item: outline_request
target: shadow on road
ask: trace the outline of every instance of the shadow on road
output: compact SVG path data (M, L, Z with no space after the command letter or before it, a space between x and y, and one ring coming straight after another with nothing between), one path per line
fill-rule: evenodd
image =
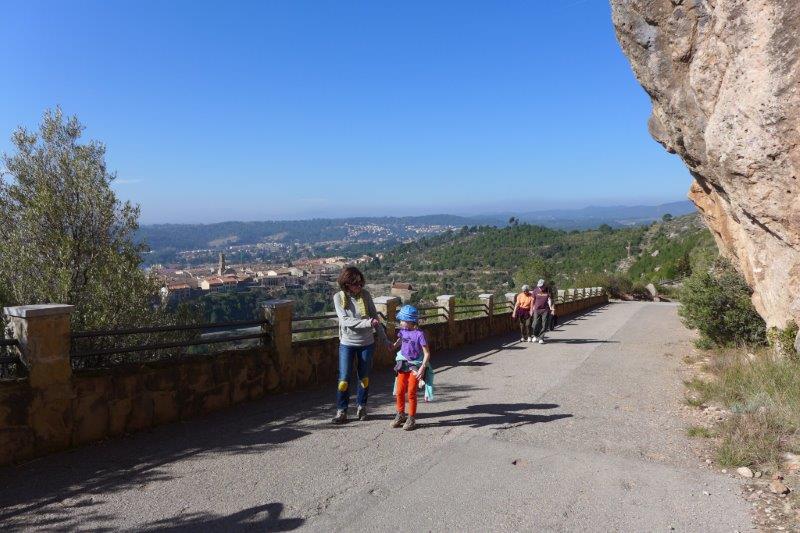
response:
M467 426L474 428L478 428L495 425L509 425L518 426L549 422L574 416L570 414L558 414L548 415L523 413L523 411L542 410L548 410L558 408L557 404L513 403L509 404L486 404L472 405L465 408L428 414L421 413L417 416L421 421L421 427L426 425L442 427ZM434 420L434 419L448 418L444 420Z
M118 517L100 512L103 505L116 493L174 479L170 464L207 456L261 454L314 433L345 430L347 426L330 425L335 395L335 376L331 376L331 381L315 389L271 396L199 418L166 425L129 436L113 439L44 457L19 466L0 468L0 529L4 531L28 530L25 518L34 512L41 517L36 523L50 529L66 530L89 527L100 532L104 523L114 522ZM503 350L506 344L504 337L495 337L471 346L438 354L437 363L446 365L482 366L473 361L463 360L482 353L480 359ZM394 405L392 393L393 371L386 369L374 371L371 380L370 405ZM460 401L474 394L478 387L442 381L437 384L437 405ZM223 530L223 520L245 519L245 515L230 515L238 518L210 516L204 517ZM270 509L255 508L248 510L260 516ZM158 524L158 528L177 527L182 524ZM370 415L371 419L380 420L391 417Z
M619 341L592 339L588 338L584 339L567 339L561 338L545 337L545 344L619 344Z
M284 506L280 503L271 503L243 510L227 516L221 516L208 513L195 513L149 523L142 526L141 531L158 531L188 533L201 531L205 533L210 533L234 531L288 531L296 529L303 525L305 520L301 518L281 518Z
M85 528L101 531L106 523L113 523L118 517L104 513L103 505L117 493L176 478L171 464L208 456L262 454L313 433L342 430L347 427L329 425L335 394L335 376L330 376L330 382L314 389L272 396L196 419L170 424L139 433L40 458L20 466L0 468L0 529L7 531L28 530L26 519L34 512L40 517L36 525L49 529L66 530ZM486 404L422 415L422 421L433 425L482 427L491 425L528 424L547 422L571 416L567 414L542 415L525 411L555 409L556 404ZM281 503L270 503L226 516L195 514L143 526L153 529L192 530L238 529L244 526L272 530L285 530L303 525L299 518L279 518L283 508ZM517 343L515 334L485 340L455 350L434 354L434 363L438 375L459 367L477 371L492 363L486 358L504 351L526 349ZM377 370L371 377L370 405L391 405L395 402L391 392L394 375L390 370ZM479 387L448 382L446 377L437 382L437 404L444 405L471 397ZM390 416L369 416L380 420Z

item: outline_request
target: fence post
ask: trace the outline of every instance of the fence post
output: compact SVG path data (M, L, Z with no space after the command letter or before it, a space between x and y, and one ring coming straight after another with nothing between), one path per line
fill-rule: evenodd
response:
M401 298L394 296L381 296L373 299L377 311L381 313L386 317L385 324L386 333L389 341L394 342L396 335L396 315L401 302ZM394 360L394 354L389 352L385 347L379 343L376 347L376 355L380 360L385 359L385 361L380 361L388 364ZM384 353L389 355L384 357Z
M448 334L447 338L448 349L458 345L455 335L455 295L439 295L436 301L438 306L444 307L447 311L446 320L447 318L449 336Z
M46 389L53 385L68 384L71 379L70 351L71 341L70 314L75 306L59 304L43 304L3 308L4 312L10 319L15 338L18 339L21 358L28 370L31 388Z
M494 294L480 294L479 298L483 304L487 306L487 317L488 329L490 336L493 329L494 305Z
M505 293L505 295L506 301L510 302L512 306L512 310L516 302L517 293L516 293L508 292L510 293Z
M72 373L70 361L71 334L70 315L75 306L60 304L42 304L4 308L4 313L9 317L14 334L19 344L20 358L29 371L29 383L34 394L31 406L30 426L34 433L36 453L51 451L67 447L71 444L72 422L71 410L74 395L72 387Z
M294 388L296 380L296 368L292 356L292 322L294 301L286 299L266 300L263 304L265 319L270 322L272 332L271 337L272 346L276 353L280 387L285 390L290 390Z

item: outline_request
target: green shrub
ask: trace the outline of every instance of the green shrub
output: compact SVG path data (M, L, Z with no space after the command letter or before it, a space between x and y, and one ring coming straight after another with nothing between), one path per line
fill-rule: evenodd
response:
M798 355L795 346L795 339L798 333L798 325L794 320L790 320L783 329L775 327L770 328L767 334L768 341L778 355L783 356L795 357Z
M685 282L680 294L681 305L679 309L679 313L687 327L698 330L703 338L717 346L746 345L763 345L766 340L766 331L764 322L754 309L750 300L751 292L744 280L726 260L718 259L711 270L696 270Z

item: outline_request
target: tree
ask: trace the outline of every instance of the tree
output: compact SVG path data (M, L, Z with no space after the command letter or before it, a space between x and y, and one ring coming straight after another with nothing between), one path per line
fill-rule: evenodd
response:
M746 344L757 345L765 343L765 323L754 309L750 299L751 291L742 277L726 259L718 259L711 270L695 270L681 288L679 313L687 327L699 330L703 344L722 346Z
M662 221L667 222L671 221L673 218L673 216L669 213L667 213L662 216Z
M538 279L543 279L548 282L552 282L552 269L548 262L538 257L534 257L517 271L514 275L513 279L516 285L521 286L525 284L535 285Z
M601 233L611 233L613 230L611 226L607 224L604 223L599 226L598 229Z
M59 108L45 112L38 134L19 127L11 137L16 153L3 155L4 170L0 176L0 226L4 234L0 242L0 286L4 287L3 305L12 305L54 302L76 305L72 318L75 328L105 327L146 322L152 316L157 288L139 267L145 246L132 242L138 224L139 208L128 202L121 203L110 186L116 175L107 171L105 160L105 146L95 140L81 145L79 141L84 128L76 117L65 118Z

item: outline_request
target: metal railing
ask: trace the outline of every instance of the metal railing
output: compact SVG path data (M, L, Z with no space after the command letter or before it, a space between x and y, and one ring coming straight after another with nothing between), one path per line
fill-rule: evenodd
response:
M244 341L260 341L256 345L265 344L271 333L270 323L265 319L195 324L160 326L75 332L71 336L71 359L73 367L78 370L82 369L101 368L123 364L142 363L185 358L195 356L210 355L215 352L203 348L213 345L230 344L216 351L245 347L253 347L253 343ZM121 338L133 337L131 343L124 344L119 342ZM178 336L179 340L171 340Z
M338 319L336 313L332 312L318 315L301 316L293 317L292 322L292 336L293 340L305 340L319 338L327 338L336 336L327 332L338 331L339 327L338 324L323 323ZM295 324L301 322L312 322L311 325L304 325L303 327L295 328ZM323 322L321 323L313 324L315 322Z
M490 313L488 305L484 303L475 303L473 304L458 304L454 305L454 316L469 314L479 316L486 315L487 317ZM468 317L466 318L475 318L473 317Z
M443 319L447 321L449 317L449 309L444 306L434 305L418 306L417 308L420 313L419 318L421 324L435 319L435 322L439 322L439 319ZM432 314L427 312L430 311L436 311Z
M501 301L499 302L495 302L494 307L494 315L509 313L513 312L514 304L509 301Z

